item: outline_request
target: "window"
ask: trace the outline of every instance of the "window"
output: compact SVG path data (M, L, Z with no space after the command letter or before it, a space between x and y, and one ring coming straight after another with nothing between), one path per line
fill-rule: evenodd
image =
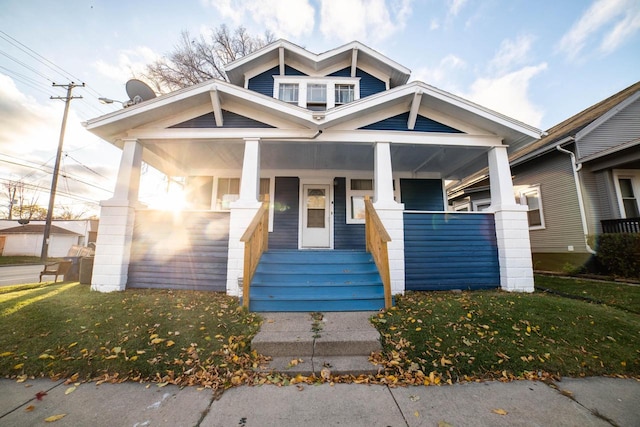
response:
M351 102L356 98L354 98L355 92L355 86L350 84L335 84L335 106L345 104Z
M230 210L231 203L239 199L240 187L240 178L218 178L215 210ZM264 201L266 195L270 193L270 178L261 178L259 186L259 200L260 202Z
M298 104L299 96L299 85L294 83L283 83L279 85L279 99L289 103Z
M373 197L373 179L348 179L347 196L347 223L364 223L365 219L365 203L364 205L365 196Z
M640 171L628 170L616 170L614 173L618 203L620 208L620 214L622 218L635 218L640 217L640 202L639 198L640 194Z
M239 199L240 182L240 178L218 178L218 181L216 197L216 210L230 210L230 204L235 201Z
M479 199L481 200L477 200L473 201L473 211L479 211L477 212L487 211L491 205L491 200L489 199Z
M539 186L532 186L520 191L520 196L516 200L519 204L528 206L528 211L527 213L530 230L542 229L545 228L542 208L540 188Z
M307 84L307 108L311 110L321 111L326 110L327 104L327 88L325 84Z

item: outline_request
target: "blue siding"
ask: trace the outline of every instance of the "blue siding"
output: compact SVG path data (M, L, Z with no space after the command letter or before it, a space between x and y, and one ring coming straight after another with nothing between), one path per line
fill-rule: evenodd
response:
M298 243L299 183L298 177L275 177L274 210L273 231L269 237L269 249L298 249Z
M274 82L273 75L280 75L279 66L275 67L249 79L248 88L249 89L267 96L273 97ZM300 76L304 76L305 74L285 64L285 75Z
M441 179L400 179L401 201L405 206L405 210L440 211L444 211L444 205L442 183Z
M222 110L223 118L223 124L222 128L273 128L273 126L263 123L245 116L240 115L226 110ZM217 128L213 113L208 113L206 114L176 125L171 126L171 128Z
M363 127L360 129L373 130L391 130L400 131L423 132L454 133L462 133L461 131L420 115L417 116L416 122L413 130L409 130L407 126L409 116L409 112L403 113Z
M346 181L345 177L335 178L334 195L334 249L338 250L343 249L352 249L365 250L365 228L364 224L346 224L346 217L347 213L346 208Z
M405 284L407 290L420 290L485 289L498 287L500 282L498 256L494 218L492 214L434 213L404 213L405 264Z
M386 86L385 82L358 68L356 70L356 77L360 77L360 98L364 98L371 95L386 91ZM348 67L330 74L329 76L344 77L351 77L351 68Z

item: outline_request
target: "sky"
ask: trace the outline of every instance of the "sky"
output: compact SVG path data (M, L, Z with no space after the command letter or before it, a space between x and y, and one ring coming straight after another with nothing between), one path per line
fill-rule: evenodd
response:
M544 130L640 80L640 0L180 0L86 0L0 0L0 219L6 216L8 201L5 186L9 181L25 183L28 199L46 207L65 103L49 97L65 96L65 89L51 84L85 83L85 87L74 88L73 96L83 96L71 102L64 143L56 207L87 215L99 213L99 201L111 198L121 151L83 129L82 122L121 108L120 104L102 105L99 96L126 101L125 81L143 74L145 65L169 53L185 30L197 37L224 23L231 29L241 25L256 36L268 31L318 54L356 39L413 71L410 81L422 81ZM149 169L144 171L140 198L152 207L162 205L163 177Z

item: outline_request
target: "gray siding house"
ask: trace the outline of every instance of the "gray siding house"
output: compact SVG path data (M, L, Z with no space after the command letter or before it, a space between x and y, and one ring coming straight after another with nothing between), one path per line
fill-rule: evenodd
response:
M581 265L595 250L591 236L605 232L640 232L640 81L549 129L546 136L523 150L510 156L516 202L527 206L534 268L560 269L567 263L574 266ZM484 171L466 178L463 182L449 189L450 206L455 210L481 210L484 206L482 201L488 198L490 193Z

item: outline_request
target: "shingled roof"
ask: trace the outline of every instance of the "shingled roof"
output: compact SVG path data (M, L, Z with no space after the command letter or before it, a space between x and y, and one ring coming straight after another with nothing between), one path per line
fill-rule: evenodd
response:
M511 162L523 157L540 149L569 137L573 136L613 108L640 90L640 81L588 108L580 112L549 129L546 136L522 150L514 154L510 159Z
M4 229L0 229L0 235L11 234L38 234L43 235L45 224L28 224ZM80 234L60 227L55 225L51 225L50 234L73 235L80 235Z

